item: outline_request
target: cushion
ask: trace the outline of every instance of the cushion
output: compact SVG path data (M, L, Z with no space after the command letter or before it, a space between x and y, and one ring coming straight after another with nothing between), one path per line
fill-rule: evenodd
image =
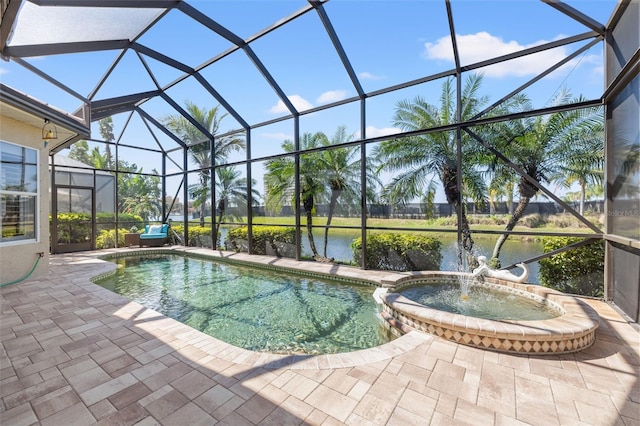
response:
M149 226L149 230L148 233L151 234L158 234L162 233L162 230L163 226L161 225L153 225Z

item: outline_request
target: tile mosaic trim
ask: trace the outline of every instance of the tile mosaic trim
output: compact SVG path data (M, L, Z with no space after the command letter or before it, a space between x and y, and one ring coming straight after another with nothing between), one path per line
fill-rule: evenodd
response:
M418 330L462 344L479 348L503 352L535 354L552 354L574 352L582 350L592 345L595 340L595 331L589 332L582 336L578 337L565 336L547 341L534 338L510 338L494 336L489 336L469 331L460 331L452 329L444 325L439 326L432 324L420 322L395 311L389 312L386 308L382 317L391 324L407 333L412 330Z

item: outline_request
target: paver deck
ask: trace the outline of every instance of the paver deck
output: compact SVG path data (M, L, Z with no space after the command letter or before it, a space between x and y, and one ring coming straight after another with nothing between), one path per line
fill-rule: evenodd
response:
M96 258L105 251L52 256L49 275L0 289L0 425L210 425L214 424L243 425L386 425L517 425L640 425L640 335L637 324L630 324L606 302L585 299L601 317L595 344L582 352L560 355L534 356L503 354L456 344L414 331L388 344L354 353L317 356L277 355L258 353L236 348L110 292L90 282L89 278L106 272L114 266ZM344 273L357 275L365 272L342 267Z

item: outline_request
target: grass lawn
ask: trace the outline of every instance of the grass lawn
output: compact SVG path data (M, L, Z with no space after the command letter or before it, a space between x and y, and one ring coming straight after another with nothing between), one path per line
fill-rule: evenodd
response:
M549 216L529 215L522 218L513 231L533 232L551 232L563 234L574 233L592 233L592 231L578 220L569 214L558 214ZM455 215L428 220L404 218L367 218L367 227L398 228L406 228L426 231L432 228L436 233L442 230L455 231L457 224ZM468 218L472 231L503 231L510 216L503 215L469 215ZM254 216L253 221L254 225L295 225L295 217ZM334 217L331 222L332 226L360 227L360 218L354 218ZM331 234L357 234L360 230L354 229L332 229ZM597 226L602 227L602 218L596 214L587 217ZM326 224L327 217L314 217L313 226L322 226ZM474 238L480 237L495 238L495 235L475 233ZM301 216L301 225L307 224L305 218ZM211 217L206 217L205 222L211 223ZM198 224L197 220L190 223Z

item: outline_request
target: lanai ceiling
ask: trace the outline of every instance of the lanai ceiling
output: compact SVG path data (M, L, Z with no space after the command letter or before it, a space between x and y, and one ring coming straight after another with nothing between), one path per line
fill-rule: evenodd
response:
M181 114L202 132L204 141L213 136L184 110L185 93L203 92L233 118L225 131L246 130L352 103L362 103L377 96L469 71L482 71L502 61L512 61L560 48L566 52L543 76L580 57L603 40L606 22L616 3L608 1L607 14L594 17L589 2L577 1L567 3L547 0L535 3L550 17L542 22L518 22L528 18L519 13L517 2L468 2L464 1L378 2L327 0L274 1L266 8L253 1L108 0L10 0L2 2L3 10L0 45L3 58L13 66L29 72L30 77L6 83L36 97L53 96L42 100L77 115L85 105L89 109L91 122L122 113L136 113L150 127L156 129L177 146L185 146L184 142L163 127L160 118L169 114ZM432 57L417 66L412 59L399 56L393 26L415 23L417 13L423 26L415 31L416 41L426 31L454 56L452 63ZM479 58L470 54L465 34L482 35L519 25L535 26L540 36L509 51L490 53L498 56ZM334 87L346 88L340 96L329 96L312 104L300 102L296 94L305 89L305 81L326 82L326 94ZM369 72L377 61L380 75L389 67L400 69L397 82L379 78ZM269 93L278 107L248 102L252 92ZM308 35L302 43L293 43L290 27L303 28ZM506 91L504 97L534 84L536 79L525 78L521 86ZM331 60L319 63L313 59L319 49L330 53ZM504 14L500 23L490 15L492 7L500 7ZM222 70L236 70L236 79L229 79ZM295 68L295 81L282 69Z

